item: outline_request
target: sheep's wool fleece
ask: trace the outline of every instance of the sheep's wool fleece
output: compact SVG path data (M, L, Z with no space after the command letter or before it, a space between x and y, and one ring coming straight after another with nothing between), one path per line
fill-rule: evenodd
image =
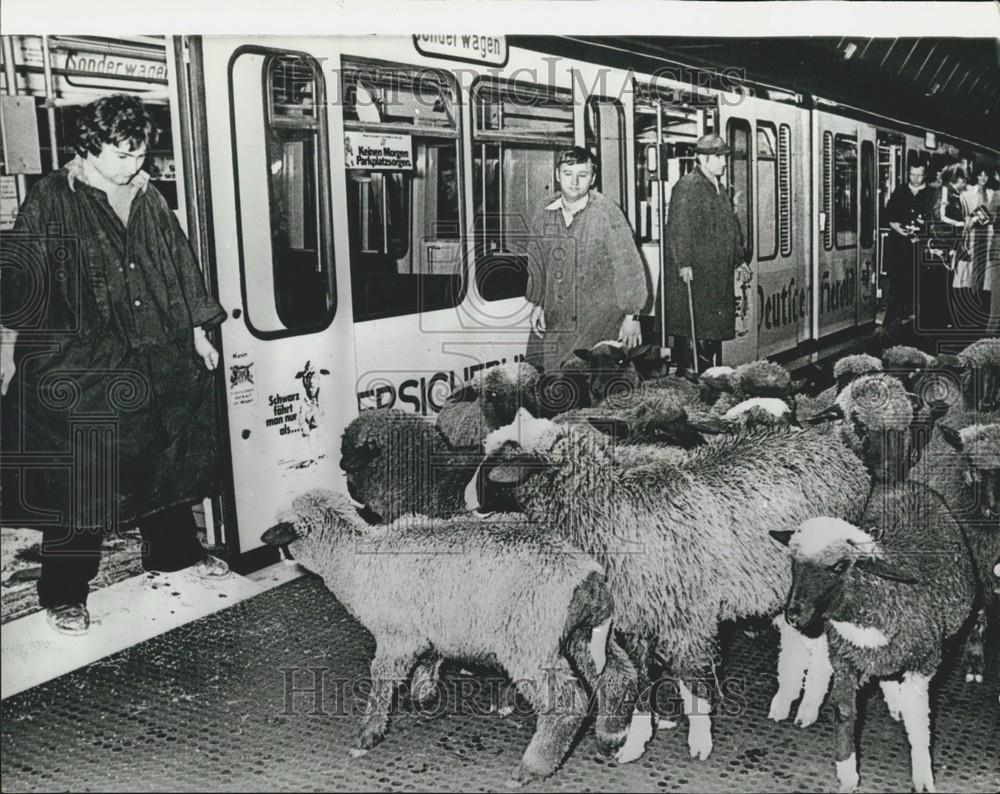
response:
M857 375L867 374L883 370L883 365L882 361L875 357L867 354L855 354L842 357L834 364L833 373L834 379L838 380L844 375L849 373Z
M717 621L747 616L774 614L780 609L790 585L790 570L785 552L768 536L768 529L794 529L807 518L827 514L855 521L859 519L870 484L863 463L845 447L818 433L765 430L718 438L686 455L680 464L658 456L654 447L617 447L608 438L564 425L536 433L532 449L551 464L517 488L517 497L530 519L557 530L565 540L595 556L607 569L609 587L616 601L616 627L660 639L662 650L679 670L702 669L713 661Z
M890 642L879 648L863 648L852 644L836 631L827 631L831 656L848 657L861 673L877 676L890 676L907 670L931 676L940 662L943 640L957 632L970 613L975 594L975 580L972 564L957 522L940 497L928 488L915 483L875 487L860 524L876 537L883 559L918 579L917 585L890 581L855 567L846 576L843 601L826 617L881 631Z
M899 345L887 349L883 352L882 362L886 370L914 370L926 368L932 360L932 357L915 347Z
M514 680L538 681L541 669L557 666L569 608L575 589L593 572L604 574L600 566L590 557L564 543L549 528L529 528L520 515L438 520L408 515L391 524L373 527L362 524L345 498L331 492L311 492L296 499L285 519L310 528L309 535L289 546L297 561L321 577L337 599L373 634L379 653L418 653L433 650L443 656L501 665Z

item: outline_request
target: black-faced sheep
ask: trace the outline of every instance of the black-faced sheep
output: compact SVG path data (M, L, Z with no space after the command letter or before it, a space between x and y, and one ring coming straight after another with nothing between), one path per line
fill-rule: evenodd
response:
M390 408L365 410L347 426L342 437L340 466L346 473L348 489L353 498L367 507L374 523L391 521L408 512L438 517L450 516L465 512L463 493L469 478L482 459L478 446L462 449L454 447L432 421L414 414Z
M681 461L665 459L655 447L622 447L607 437L586 428L534 419L522 411L515 423L488 436L482 476L477 477L479 502L489 507L491 485L519 480L512 496L530 520L558 531L565 540L593 555L606 566L609 586L616 599L616 623L620 630L642 640L654 640L658 654L677 673L689 720L688 743L692 756L707 758L712 746L709 704L687 685L692 679L709 680L716 661L718 623L723 620L778 613L790 582L787 562L766 536L777 523L792 529L806 518L828 512L857 520L871 484L865 466L849 448L814 430L795 433L773 430L721 437L686 454ZM636 664L641 684L647 683L645 664Z
M407 678L419 658L429 653L503 668L538 713L536 731L511 779L519 782L552 774L568 751L587 714L588 700L574 670L594 689L611 652L617 663L615 674L630 674L627 659L609 642L613 600L605 585L602 567L591 558L559 540L553 532L495 521L472 519L436 520L410 516L393 524L371 527L360 519L347 496L318 488L298 496L262 539L272 545L289 545L299 563L319 575L340 603L373 634L377 647L370 667L372 687L352 755L362 755L384 737L395 684ZM605 716L598 721L599 738L615 747L625 738L625 731L615 719Z
M953 426L962 427L975 423L987 423L1000 421L1000 336L978 340L967 347L958 356L964 367L962 378L962 389L963 399L961 407L956 406L949 413L949 420L953 420L952 413L961 413L964 419L952 422Z
M665 391L673 395L680 404L689 404L697 400L699 393L697 378L690 379L676 375L666 375L654 378L643 378L636 366L636 362L642 360L651 348L647 344L629 350L619 341L603 341L588 349L575 350L576 361L564 367L564 373L572 373L577 380L582 374L587 390L586 400L574 407L600 406L608 401L615 401L634 392L647 389Z
M941 661L943 640L958 633L967 622L976 592L976 573L959 524L935 492L914 482L883 487L864 513L862 530L848 521L823 517L804 522L796 531L771 533L791 549L793 574L785 611L788 622L804 632L825 631L834 673L831 700L835 710L835 767L841 791L855 791L859 778L855 747L857 691L860 677L878 676L891 715L902 718L910 741L913 788L917 791L934 791L930 752L928 685Z
M833 368L834 384L824 390L814 397L803 394L796 394L797 415L800 421L816 416L832 406L836 398L852 381L861 376L881 372L883 368L882 363L879 359L867 354L851 354L838 359Z
M472 447L480 445L488 432L510 423L519 408L523 406L534 415L542 415L539 394L540 374L536 368L525 362L493 366L480 371L451 393L437 416L436 424L451 444L457 447Z

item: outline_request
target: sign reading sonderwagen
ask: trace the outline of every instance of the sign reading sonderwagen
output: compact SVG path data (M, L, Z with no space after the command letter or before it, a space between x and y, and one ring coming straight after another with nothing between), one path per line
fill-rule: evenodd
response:
M508 51L505 35L465 34L424 34L414 36L414 42L417 50L424 55L433 56L475 63L499 66L505 66L508 58Z

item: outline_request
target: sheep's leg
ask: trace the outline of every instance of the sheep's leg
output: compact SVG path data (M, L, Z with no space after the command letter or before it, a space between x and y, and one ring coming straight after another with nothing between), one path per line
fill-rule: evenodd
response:
M601 658L596 658L592 647L593 636L589 641L582 631L568 645L567 654L593 695L597 705L595 731L600 753L610 755L619 749L626 740L630 724L630 720L638 694L637 674L634 666L622 648L612 638L607 642ZM603 663L603 669L598 671L597 662Z
M357 740L350 753L354 758L363 755L381 740L388 726L389 716L393 692L397 683L405 679L414 661L413 655L390 655L379 650L370 665L371 687Z
M830 661L826 634L822 633L818 638L808 638L800 634L810 653L804 688L803 696L796 713L795 725L803 728L812 725L818 717L819 711L828 690L833 673L833 668Z
M536 730L517 767L508 781L508 785L517 786L534 779L543 778L553 774L572 744L587 715L588 697L564 660L556 669L540 671L546 683L545 692L532 692L531 696L538 711Z
M779 631L779 653L777 667L778 689L771 702L768 718L775 721L782 721L788 717L793 703L800 695L809 665L810 651L804 636L789 625L781 613L774 619L773 624Z
M835 748L836 770L841 792L852 792L856 790L859 780L857 760L855 749L855 737L857 686L857 673L849 667L839 665L834 670L831 698L835 714Z
M636 698L621 707L621 712L625 713L626 708L631 714L625 739L615 756L617 761L623 764L636 760L644 754L646 745L653 736L653 721L649 668L650 651L652 644L648 639L632 635L624 635L623 640L626 654L635 672Z
M711 727L711 705L710 701L695 694L682 677L677 679L678 686L689 723L688 736L689 753L693 759L706 760L711 753L713 746ZM688 676L688 681L693 684L696 679Z
M439 679L439 673L443 658L432 658L420 661L412 673L410 679L410 698L412 703L418 706L428 705L438 693Z
M892 680L882 680L879 683L887 707L890 715L895 721L899 721L902 715L901 706L901 699L902 695L900 682Z
M930 741L928 684L931 677L908 671L899 685L900 701L900 710L911 748L911 762L913 789L917 792L935 792L929 745Z

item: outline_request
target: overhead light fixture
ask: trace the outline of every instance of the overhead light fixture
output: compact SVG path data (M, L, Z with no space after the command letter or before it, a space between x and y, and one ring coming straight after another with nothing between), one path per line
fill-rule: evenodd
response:
M853 43L849 43L842 49L843 60L850 60L857 51L857 45Z

